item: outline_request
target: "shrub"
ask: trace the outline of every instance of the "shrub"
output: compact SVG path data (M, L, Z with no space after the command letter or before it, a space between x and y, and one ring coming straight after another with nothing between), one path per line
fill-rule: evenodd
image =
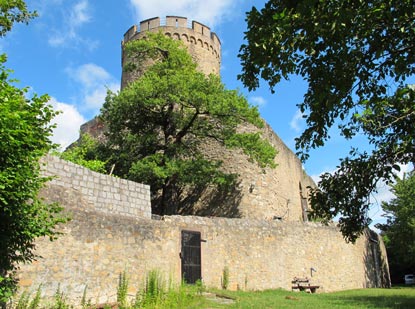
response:
M223 270L222 283L222 287L225 291L228 288L229 284L229 270L228 266L225 266Z
M121 308L127 308L128 304L127 303L128 285L129 283L126 272L125 270L123 273L120 273L119 278L117 289L117 301L120 309Z

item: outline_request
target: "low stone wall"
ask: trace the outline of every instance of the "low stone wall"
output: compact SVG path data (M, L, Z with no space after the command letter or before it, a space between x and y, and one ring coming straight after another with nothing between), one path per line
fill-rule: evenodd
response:
M79 305L85 288L88 296L94 304L115 300L119 273L126 271L130 280L129 294L134 295L137 289L142 288L147 272L158 268L164 275L166 280L170 279L177 283L181 282L181 234L183 230L201 232L201 273L203 281L207 286L220 288L224 267L229 268L230 289L258 290L274 288L291 289L291 280L295 277L309 277L312 283L320 286L319 292L389 285L389 274L383 243L377 234L368 232L354 244L346 243L336 227L307 222L285 222L243 219L215 218L188 216L169 216L152 220L145 211L142 216L131 216L129 211L112 212L92 205L90 191L84 191L71 183L74 177L72 168L88 175L86 187L95 182L95 177L118 182L110 177L85 171L80 167L49 157L53 169L60 165L68 179L63 179L62 170L48 169L49 173L60 173L60 178L51 182L43 193L46 199L60 202L72 215L72 221L60 227L63 236L52 242L45 238L37 241L37 252L42 258L32 264L22 265L19 275L21 290L35 290L42 284L43 296L52 296L59 287L75 305ZM120 181L120 190L128 196L132 193L125 190L131 186L134 191L147 188ZM97 194L101 194L99 188L95 188ZM108 200L105 205L112 207Z
M52 202L56 201L60 202L68 209L78 209L77 205L82 204L82 210L97 211L114 215L121 215L134 218L138 217L147 218L151 218L151 212L150 189L148 185L141 184L134 182L94 172L90 170L77 165L54 156L49 155L43 160L46 165L42 172L46 176L54 176L50 182L47 192L47 198ZM59 188L55 193L52 188Z
M229 268L230 289L259 290L274 288L291 289L291 280L295 277L309 277L312 283L320 286L317 292L323 292L388 285L387 264L385 257L372 249L372 244L366 236L361 238L354 245L345 243L336 228L319 226L313 223L296 223L253 221L242 219L232 219L172 216L157 220L144 219L136 220L94 213L78 213L71 222L61 230L66 234L53 243L44 238L37 243L38 252L43 258L33 264L22 267L20 277L22 287L34 290L41 284L44 296L52 296L59 287L76 304L80 304L84 289L87 288L87 296L94 303L113 302L116 298L117 281L119 274L126 270L130 280L130 295L134 295L137 289L142 288L146 275L150 270L157 269L162 272L166 280L172 279L179 284L181 277L181 230L200 231L203 241L201 250L203 282L209 287L220 288L225 266ZM315 270L311 277L311 267Z

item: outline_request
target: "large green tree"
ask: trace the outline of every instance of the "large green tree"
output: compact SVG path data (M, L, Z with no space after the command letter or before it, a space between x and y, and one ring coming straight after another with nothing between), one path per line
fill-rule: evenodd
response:
M102 110L102 118L107 126L107 149L110 153L109 164L114 164L114 174L133 180L150 184L153 195L153 212L160 214L169 214L177 212L181 202L197 187L216 186L231 186L236 176L227 174L220 169L221 163L220 158L212 159L207 157L200 146L217 145L241 148L249 157L263 167L274 166L275 149L257 133L238 132L237 127L242 124L248 124L260 128L263 124L257 109L249 105L245 98L236 91L226 89L218 77L214 75L206 76L197 70L196 65L182 43L159 34L149 34L147 39L130 42L125 47L128 63L125 70L136 70L142 66L146 67L142 76L130 84L119 93L109 93Z
M30 262L36 258L34 251L36 237L43 236L53 237L55 233L53 229L57 223L65 221L57 215L61 210L58 205L45 203L38 196L39 191L48 179L41 176L39 161L53 146L49 139L52 132L51 120L55 114L51 106L47 105L48 96L26 98L27 89L18 89L9 78L9 72L4 66L5 58L4 54L0 59L0 307L11 296L16 287L15 271L20 263Z
M356 134L365 134L371 146L369 151L354 149L341 161L335 173L323 175L318 190L314 190L311 200L315 215L329 221L338 214L341 230L347 239L353 241L371 221L367 214L370 204L370 195L380 180L390 181L395 170L399 169L398 163L405 164L415 161L415 116L414 89L407 85L407 78L413 76L415 69L415 3L409 0L395 1L376 0L372 1L352 0L269 0L260 11L254 7L247 15L248 30L245 34L246 42L241 48L239 56L243 66L243 72L239 77L250 90L258 88L260 77L269 82L271 90L283 79L288 79L293 73L302 76L308 83L308 89L298 107L305 116L307 127L296 141L297 150L302 159L306 160L311 149L323 146L328 139L330 127L337 126L344 137L351 140Z
M0 55L0 307L4 307L7 300L12 296L17 286L17 280L15 274L19 264L33 261L36 257L34 252L35 246L34 240L40 236L54 237L55 233L53 229L57 224L66 220L58 215L61 209L57 204L46 204L38 196L39 191L48 179L41 176L39 159L47 153L53 146L49 139L52 132L51 120L56 114L47 103L49 98L45 95L40 97L35 95L26 99L28 88L21 89L16 87L13 80L9 80L10 70L5 68L6 55ZM28 23L30 19L36 16L36 12L28 12L26 3L22 0L0 0L0 36L5 36L16 22Z
M402 281L404 274L415 272L415 198L415 172L413 171L405 175L403 179L398 178L396 182L392 187L392 191L396 197L389 202L384 202L381 207L386 211L387 223L376 225L382 232L382 233L388 253L388 259L391 271L391 275L392 279Z

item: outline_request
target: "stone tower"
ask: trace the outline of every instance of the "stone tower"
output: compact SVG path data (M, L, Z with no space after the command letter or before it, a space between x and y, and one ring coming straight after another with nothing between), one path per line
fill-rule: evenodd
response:
M223 161L222 168L228 173L239 174L239 181L237 187L231 192L217 192L210 188L199 194L192 194L193 199L189 199L189 205L177 214L190 215L228 217L238 217L264 220L298 221L307 221L307 199L309 192L308 188L316 186L313 181L304 171L301 162L296 156L275 133L267 123L259 133L271 143L278 152L274 162L278 165L276 169L261 168L244 154L240 150L228 149L217 143L203 143L201 147L204 154L210 159ZM189 25L188 19L183 17L169 16L164 19L158 17L142 21L139 28L134 24L125 34L122 43L122 48L127 42L146 38L148 32L161 32L167 36L183 41L189 52L197 64L200 70L206 74L214 73L219 75L221 60L221 44L217 35L206 26L193 20ZM81 133L88 133L96 138L102 137L102 133L105 129L99 118L95 118L81 126ZM139 77L149 64L145 64L135 72L123 72L121 89L125 87L128 83ZM246 124L239 127L242 132L258 132L257 128ZM122 59L122 66L127 61L126 57L123 52Z
M211 32L210 28L196 21L188 21L186 17L168 16L164 19L157 17L141 21L139 26L133 25L124 35L122 43L122 47L128 42L145 38L148 32L162 32L167 36L182 41L187 48L194 61L198 64L199 70L207 75L212 73L220 76L221 52L221 43L217 35L213 32ZM123 72L122 79L121 88L125 87L129 82L137 77L132 72ZM123 47L122 64L124 68L125 61L124 48Z

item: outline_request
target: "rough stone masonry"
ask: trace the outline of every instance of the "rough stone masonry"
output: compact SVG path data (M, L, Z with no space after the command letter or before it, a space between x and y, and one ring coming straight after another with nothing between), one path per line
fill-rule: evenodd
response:
M247 160L243 153L228 150L212 145L206 145L206 154L211 157L224 159L226 170L240 174L239 195L232 206L226 200L212 208L200 201L184 217L179 215L159 217L151 216L150 188L146 185L96 173L53 156L45 157L44 175L56 176L41 193L47 201L60 203L73 220L59 227L62 235L54 242L39 238L36 243L37 253L42 257L34 263L22 266L19 275L21 290L35 291L41 284L43 296L53 296L58 287L78 307L85 289L88 297L94 304L115 300L119 274L126 271L130 279L130 295L142 287L148 270L159 269L167 279L179 284L188 273L186 237L196 234L198 241L197 252L196 268L190 279L200 278L207 286L220 288L225 267L229 269L230 289L259 290L273 288L291 289L293 277L308 277L320 292L369 287L386 287L390 285L386 253L382 240L376 233L368 231L353 244L346 243L336 225L326 226L307 221L307 187L315 184L303 170L300 161L267 124L261 132L279 152L276 158L277 168L264 170ZM183 41L203 72L219 74L220 60L220 40L208 27L197 22L188 23L187 18L169 16L163 21L159 18L150 19L130 28L124 36L124 43L130 40L145 38L146 31L163 31L166 35ZM84 132L97 133L103 128L96 119L82 126ZM135 76L123 76L124 85Z
M59 228L63 234L55 241L51 242L47 238L36 241L37 252L42 258L33 263L22 266L19 275L21 290L35 291L41 284L43 295L51 297L59 287L75 305L79 305L85 289L88 297L96 304L115 300L119 273L126 271L130 279L130 294L134 295L136 290L142 287L146 275L150 270L157 269L163 273L166 280L170 279L179 284L182 277L182 231L195 231L201 234L201 278L207 286L220 288L225 266L229 269L230 289L259 290L273 288L291 289L291 280L295 277L309 277L314 284L320 286L318 292L323 292L356 288L389 286L389 275L385 249L381 238L375 233L368 231L354 244L346 243L336 226L325 226L310 222L292 222L239 218L212 218L189 216L150 217L149 188L143 185L96 173L55 157L47 156L46 174L57 176L42 193L46 200L60 203L73 220ZM105 204L100 200L99 196L107 196ZM130 203L122 204L128 198Z

